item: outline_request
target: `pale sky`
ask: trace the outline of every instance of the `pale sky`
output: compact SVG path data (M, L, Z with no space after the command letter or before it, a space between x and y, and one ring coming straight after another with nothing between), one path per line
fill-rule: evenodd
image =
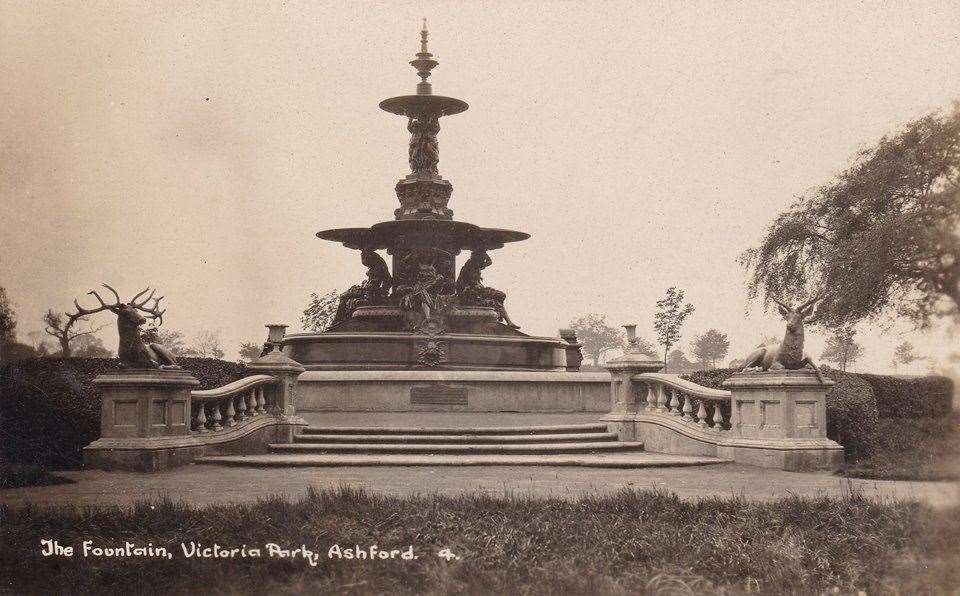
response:
M103 3L4 2L0 7L0 280L18 309L21 341L49 306L62 310L104 281L128 298L148 284L166 294L165 326L193 335L201 328L220 331L229 356L241 341L263 341L267 322L284 321L296 329L309 292L347 288L364 277L358 253L314 237L319 229L368 225L393 218L395 181L408 172L405 121L376 107L383 98L412 93L417 79L411 66L422 16L430 22L434 92L467 100L471 110L442 120L440 172L455 185L450 205L459 221L527 231L532 238L495 252L484 282L507 292L510 315L528 334L551 335L581 313L601 312L613 323L637 322L639 334L651 339L654 304L671 284L683 288L697 309L684 328L683 349L695 334L715 326L732 337L731 358L746 354L763 335L783 335L780 317L748 304L737 254L758 242L766 225L802 191L830 180L859 149L911 119L960 98L960 11L952 1L920 3L510 2L135 2ZM957 347L945 334L922 336L901 325L885 333L866 323L860 333L868 353L858 370L886 370L895 345L908 338L925 354L944 355ZM824 339L808 333L808 351L818 357ZM100 336L115 350L113 321L110 326Z

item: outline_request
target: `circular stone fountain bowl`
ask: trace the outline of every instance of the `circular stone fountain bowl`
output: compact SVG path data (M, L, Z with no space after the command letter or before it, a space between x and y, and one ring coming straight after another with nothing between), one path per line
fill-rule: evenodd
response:
M409 332L332 332L288 334L283 340L283 352L309 370L475 370L498 371L565 371L567 367L566 352L569 344L559 338L518 335L484 335L465 333L447 333L431 337ZM430 365L424 353L430 351L429 341L438 342L443 354L442 362Z

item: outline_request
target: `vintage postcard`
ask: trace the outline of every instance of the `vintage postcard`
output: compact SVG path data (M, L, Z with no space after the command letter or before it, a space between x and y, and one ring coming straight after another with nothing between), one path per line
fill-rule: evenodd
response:
M0 6L0 594L957 594L960 589L960 425L955 391L960 362L960 11L951 1L877 2L540 1L81 2L8 0Z

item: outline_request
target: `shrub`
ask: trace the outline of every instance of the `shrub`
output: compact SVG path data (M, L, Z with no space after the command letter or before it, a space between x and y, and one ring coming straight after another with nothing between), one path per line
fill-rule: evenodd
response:
M954 388L952 380L946 377L934 376L907 378L885 375L861 374L862 378L871 385L876 396L880 418L920 418L945 416L951 412Z
M0 370L0 417L3 421L0 436L4 458L10 463L33 464L53 468L78 467L82 462L82 448L99 437L101 395L91 384L96 375L117 371L119 367L119 359L85 358L62 359L33 359L10 363ZM180 365L199 379L202 389L217 387L244 376L242 364L203 358L177 358Z
M858 375L839 371L823 367L822 373L836 384L826 393L827 437L844 446L847 459L854 460L868 456L872 449L878 422L877 400L872 387Z
M836 384L826 393L827 437L844 446L847 457L854 459L866 456L869 452L878 419L876 399L870 385L855 374L838 372L824 367L821 371ZM706 387L721 388L724 381L738 370L729 368L698 371L680 376L683 378Z

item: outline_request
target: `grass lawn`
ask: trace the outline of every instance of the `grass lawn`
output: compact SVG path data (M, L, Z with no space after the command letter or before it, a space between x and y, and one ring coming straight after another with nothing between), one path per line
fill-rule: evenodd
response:
M881 418L872 441L873 451L868 457L851 463L840 473L857 478L896 480L960 480L960 413L954 412L949 416L933 418Z
M799 593L951 593L960 583L960 508L937 510L910 503L881 504L852 495L843 499L789 498L769 503L751 503L735 497L683 502L672 494L648 491L569 500L475 496L386 497L344 488L337 491L312 492L298 503L273 498L253 504L195 508L171 502L143 503L134 508L0 510L0 591L18 594L49 593L222 593L611 594L644 593L682 594ZM170 557L81 557L83 540L97 547L123 547L125 542L169 549ZM346 548L414 549L417 559L355 560L328 557L333 544ZM179 544L194 541L208 547L262 549L260 557L186 558ZM267 542L287 549L305 546L317 554L315 567L303 558L268 557ZM47 538L77 549L73 556L41 556L41 540ZM455 557L451 561L436 555L444 547Z

